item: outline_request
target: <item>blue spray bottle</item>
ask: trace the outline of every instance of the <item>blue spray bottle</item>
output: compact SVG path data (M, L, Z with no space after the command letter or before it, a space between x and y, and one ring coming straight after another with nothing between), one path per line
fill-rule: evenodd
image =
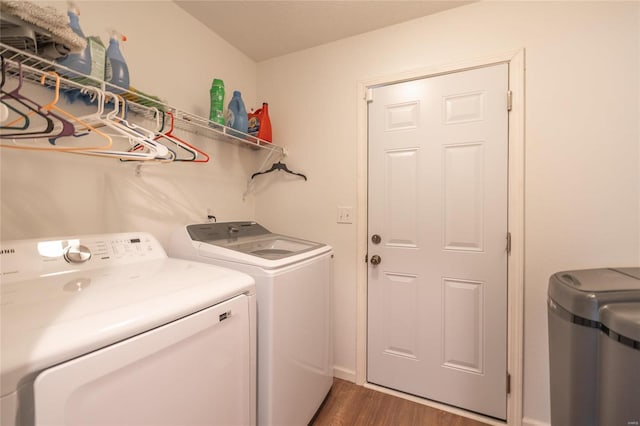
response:
M79 72L85 75L90 75L92 61L90 48L88 44L83 51L79 53L72 53L56 61L58 63L68 68ZM79 18L80 10L71 2L69 2L69 8L67 13L69 20L69 26L76 34L86 40L86 38L79 24ZM60 74L71 77L78 76L67 71L59 70Z
M125 90L112 90L116 93L120 93L130 88L128 67L120 48L119 40L126 41L126 36L120 34L115 31L112 31L108 47L106 52L107 60L107 67L105 75L105 81L119 87Z

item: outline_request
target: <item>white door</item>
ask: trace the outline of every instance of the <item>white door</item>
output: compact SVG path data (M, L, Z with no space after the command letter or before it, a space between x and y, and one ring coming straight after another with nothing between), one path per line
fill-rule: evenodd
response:
M508 64L491 66L375 88L369 105L368 284L368 378L369 382L501 419L506 419L507 291L507 206L508 122L507 114Z

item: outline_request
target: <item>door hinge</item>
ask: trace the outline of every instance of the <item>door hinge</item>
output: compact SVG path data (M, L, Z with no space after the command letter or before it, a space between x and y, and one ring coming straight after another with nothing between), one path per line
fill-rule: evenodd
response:
M510 254L511 252L511 241L512 241L511 237L511 233L509 232L508 231L506 238L507 242L506 243L506 250L507 254Z
M506 393L509 394L511 393L511 377L509 373L507 373L506 378Z
M507 92L507 111L511 111L512 109L513 92L510 90L508 91Z
M365 94L365 100L367 103L371 103L373 100L373 89L371 88L367 88Z

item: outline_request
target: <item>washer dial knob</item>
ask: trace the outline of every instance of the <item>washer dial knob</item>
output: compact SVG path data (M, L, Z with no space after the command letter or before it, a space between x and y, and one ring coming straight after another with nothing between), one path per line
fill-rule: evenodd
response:
M83 245L74 245L69 247L64 253L64 259L69 263L83 263L87 261L91 258L91 252L89 248Z

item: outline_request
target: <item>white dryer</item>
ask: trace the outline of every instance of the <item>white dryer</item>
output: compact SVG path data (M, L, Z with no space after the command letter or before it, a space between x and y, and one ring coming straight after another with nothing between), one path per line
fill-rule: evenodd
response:
M251 276L232 270L168 257L156 239L145 233L127 233L44 240L6 241L1 245L1 420L1 425L240 425L255 424L256 385L255 286Z
M256 280L258 321L258 426L298 426L308 424L323 401L333 383L333 353L331 311L333 272L333 250L328 245L272 233L255 222L226 222L188 225L177 230L172 237L167 250L173 256L220 265L250 274Z

